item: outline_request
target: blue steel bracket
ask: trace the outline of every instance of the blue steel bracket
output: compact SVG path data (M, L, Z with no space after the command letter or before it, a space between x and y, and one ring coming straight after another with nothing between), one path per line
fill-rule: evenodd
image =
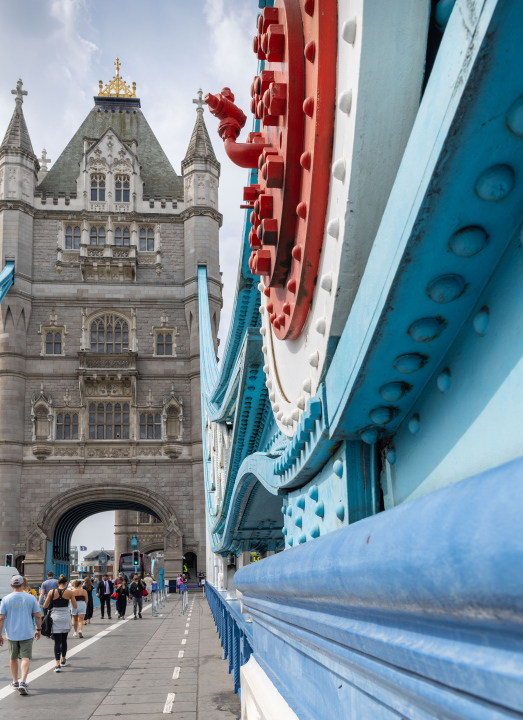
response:
M481 2L457 2L446 30L426 89L354 303L325 380L332 437L342 438L360 436L367 442L374 442L382 435L392 435L401 424L451 346L523 219L523 144L522 140L523 90L523 54L521 50L523 3L488 0Z
M3 300L8 291L14 283L14 271L15 265L14 261L7 260L4 268L0 274L0 302Z
M523 531L520 509L523 505L523 457L512 462L447 487L240 569L235 575L235 586L243 593L242 600L254 621L254 651L283 685L288 703L301 705L303 716L324 720L346 717L346 707L358 718L377 717L376 707L387 708L379 717L497 719L519 717L523 710Z

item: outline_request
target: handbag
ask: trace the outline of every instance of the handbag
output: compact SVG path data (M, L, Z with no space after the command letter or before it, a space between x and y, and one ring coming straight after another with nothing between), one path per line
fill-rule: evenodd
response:
M42 621L41 626L41 635L50 638L52 634L53 618L52 620L51 611L53 607L53 600L52 600ZM54 590L53 593L54 596Z
M148 595L148 593L147 589L143 589L142 593L142 597L144 597Z
M118 600L118 593L116 590L111 596L111 598L116 600L117 598Z

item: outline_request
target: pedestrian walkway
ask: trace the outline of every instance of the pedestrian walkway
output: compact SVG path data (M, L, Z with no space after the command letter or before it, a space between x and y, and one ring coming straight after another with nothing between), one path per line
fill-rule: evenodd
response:
M233 693L233 684L225 661L221 660L221 648L207 601L199 594L189 596L189 610L183 617L179 595L172 595L157 617L151 617L151 605L144 606L143 619L134 621L132 614L123 621L95 618L90 626L86 626L84 639L74 639L69 634L68 666L59 674L54 674L53 643L45 638L35 642L29 682L29 695L24 698L10 688L9 658L6 649L0 650L0 716L24 720L34 720L35 716L49 718L73 713L78 720L93 718L138 720L164 720L167 713L174 720L239 720L241 712L239 698Z

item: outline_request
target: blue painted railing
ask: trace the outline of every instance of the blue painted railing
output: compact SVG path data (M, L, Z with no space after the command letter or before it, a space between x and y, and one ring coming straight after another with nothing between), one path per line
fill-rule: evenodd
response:
M10 288L14 282L14 268L15 264L14 261L6 261L5 267L0 274L0 302L2 301Z
M205 586L207 598L220 638L223 651L222 658L228 660L228 668L233 677L235 693L240 694L240 669L249 659L253 651L252 629L246 621L240 610L240 601L236 600L226 599L226 593L216 590L208 581Z

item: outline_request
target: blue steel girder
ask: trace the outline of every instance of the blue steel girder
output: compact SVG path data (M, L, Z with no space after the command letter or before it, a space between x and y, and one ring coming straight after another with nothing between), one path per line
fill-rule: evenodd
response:
M220 533L224 525L229 506L237 472L244 458L258 449L270 407L267 390L264 384L265 376L262 365L261 337L257 331L249 329L244 338L233 377L237 377L237 382L233 385L235 400L235 411L229 455L226 472L225 489L220 514L214 518L211 529L212 534ZM214 414L210 419L214 419L220 415Z
M361 435L366 441L393 434L405 418L454 341L523 218L523 57L520 33L523 22L523 3L488 0L482 3L459 3L448 25L352 309L326 377L326 393L331 439Z
M0 302L3 300L8 291L14 283L14 269L15 265L14 261L7 260L5 266L0 274Z

